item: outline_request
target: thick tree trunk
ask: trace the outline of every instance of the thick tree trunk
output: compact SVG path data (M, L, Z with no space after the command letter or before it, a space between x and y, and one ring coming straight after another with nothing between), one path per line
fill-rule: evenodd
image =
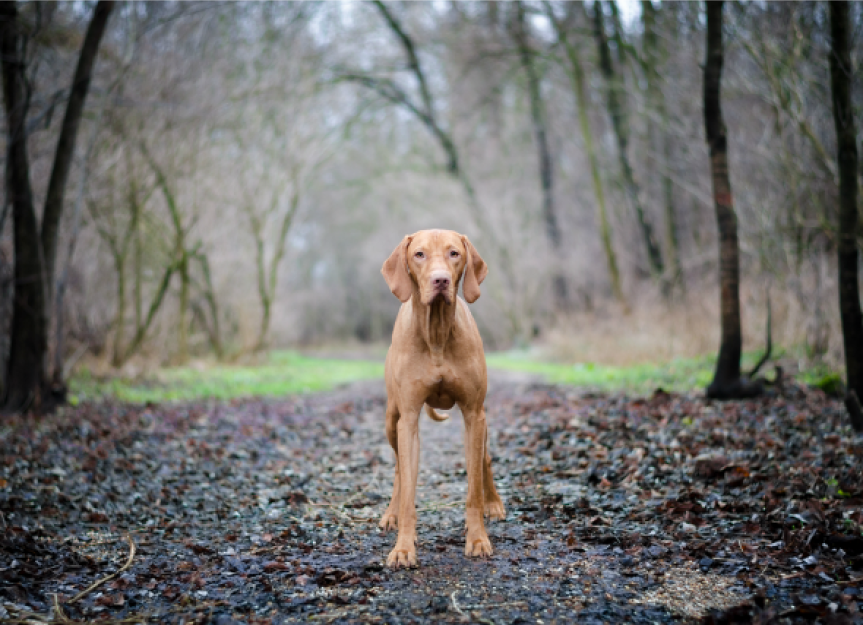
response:
M601 70L606 82L606 95L609 111L618 145L618 153L625 189L631 203L634 208L647 252L650 272L655 278L661 276L664 270L662 255L651 225L645 213L628 155L628 145L629 133L627 116L623 101L622 76L618 76L615 72L605 27L602 2L598 0L594 4L594 33L598 48Z
M858 401L863 397L863 314L861 310L858 276L858 255L856 239L858 229L857 188L857 161L856 130L851 98L853 72L850 53L850 33L849 2L837 1L829 3L832 46L830 57L831 86L834 119L837 137L840 200L838 257L839 263L839 287L840 311L843 334L848 393L846 400L854 429L859 432L863 431L863 419Z
M40 408L46 388L46 366L47 329L42 256L30 177L26 135L26 117L29 97L25 85L25 65L24 52L26 37L19 29L17 7L14 1L0 3L0 55L2 59L3 91L7 125L7 155L5 177L8 200L12 207L14 252L14 293L9 360L6 375L4 409L15 412L25 410L32 406Z
M742 340L739 295L739 252L737 230L737 219L734 209L728 167L726 130L721 112L720 90L723 59L722 26L722 1L707 2L707 56L704 71L704 113L706 133L710 154L713 194L720 240L720 293L721 315L721 343L714 378L707 390L708 397L722 399L751 396L761 393L761 385L751 384L741 378L740 363Z
M23 411L31 406L37 410L48 407L47 368L48 300L53 289L53 273L57 242L57 232L63 208L63 194L74 150L75 139L97 52L113 3L99 1L83 43L59 138L45 205L41 235L37 223L31 185L26 142L26 116L29 102L25 84L25 60L23 55L26 38L19 30L16 2L0 3L0 55L2 59L4 99L8 131L6 173L6 185L13 208L15 259L15 291L11 332L10 355L6 377L5 410Z
M45 201L42 224L41 240L44 255L46 288L52 291L58 232L63 209L65 189L74 154L76 138L100 43L114 5L111 1L100 0L97 4L82 46L56 148L54 160Z
M519 52L522 67L527 79L533 129L539 157L539 174L543 200L543 217L549 242L554 253L559 259L562 255L562 241L554 201L554 179L553 164L548 139L546 117L540 89L540 82L536 70L533 53L530 46L523 2L517 2L514 33ZM558 309L565 309L568 304L567 284L564 277L559 271L552 277L555 303Z

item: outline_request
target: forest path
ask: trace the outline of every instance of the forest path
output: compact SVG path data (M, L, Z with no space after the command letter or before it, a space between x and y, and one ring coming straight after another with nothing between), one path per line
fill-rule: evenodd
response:
M833 622L859 622L863 511L863 441L850 433L840 404L819 393L790 387L785 395L746 402L710 403L699 397L658 394L645 399L585 395L576 389L543 385L530 377L494 373L487 402L493 470L509 515L488 527L495 555L482 561L463 556L464 473L463 426L457 410L445 424L422 417L417 569L392 571L383 565L396 537L376 527L392 490L393 456L383 434L384 391L381 382L363 382L328 393L281 399L143 406L103 403L78 406L39 421L11 421L0 432L0 572L0 619L50 612L53 592L68 615L78 619L139 617L150 622L487 622L669 622L745 605L716 619L787 618L833 618ZM129 568L70 606L67 601L95 580L119 569L128 556L127 532L138 547Z

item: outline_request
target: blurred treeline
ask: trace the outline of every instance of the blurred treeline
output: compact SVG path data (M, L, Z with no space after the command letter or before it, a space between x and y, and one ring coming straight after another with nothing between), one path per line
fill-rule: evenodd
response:
M705 23L703 3L488 2L290 3L121 3L116 7L101 47L69 178L57 257L57 278L66 282L62 347L67 363L89 352L119 367L136 356L174 362L209 353L227 357L268 346L387 340L398 306L379 274L380 265L404 234L430 227L452 228L468 235L491 267L475 312L488 346L500 348L542 337L590 336L593 327L622 336L637 326L660 342L677 341L677 352L712 351L718 343L718 251L702 106ZM767 290L773 294L774 340L818 358L840 355L835 268L838 193L828 60L830 43L826 2L728 4L722 98L742 254L744 329L748 347L761 343ZM40 206L60 122L59 114L90 12L88 3L22 3L19 10L34 24L27 68L31 91L28 127L34 190ZM9 211L3 208L0 238L0 336L7 341L12 243ZM854 67L863 55L863 5L852 6ZM860 121L863 80L855 81L853 100ZM667 353L649 344L647 356Z

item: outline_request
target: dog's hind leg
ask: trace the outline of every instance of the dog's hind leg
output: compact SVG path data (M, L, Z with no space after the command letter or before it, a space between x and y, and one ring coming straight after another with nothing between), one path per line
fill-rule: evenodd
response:
M485 454L483 464L483 480L484 512L485 516L492 520L503 520L506 514L504 506L494 484L491 468L491 458L488 449L488 433L486 427Z

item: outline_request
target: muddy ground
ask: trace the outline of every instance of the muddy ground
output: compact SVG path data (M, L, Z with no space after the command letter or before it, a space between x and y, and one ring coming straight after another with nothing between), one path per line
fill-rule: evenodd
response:
M505 521L488 525L495 555L481 561L464 557L463 517L466 488L462 419L456 410L445 424L422 418L417 569L392 571L383 566L396 537L376 527L391 491L394 458L383 433L384 390L381 383L364 383L324 394L275 400L139 406L104 403L68 408L50 418L9 420L0 429L0 620L61 623L62 619L168 623L419 622L534 623L799 622L860 623L863 597L863 439L851 435L842 405L819 392L791 386L760 400L723 403L659 392L648 398L590 395L576 389L542 385L521 377L496 377L487 400L493 470L508 513Z

